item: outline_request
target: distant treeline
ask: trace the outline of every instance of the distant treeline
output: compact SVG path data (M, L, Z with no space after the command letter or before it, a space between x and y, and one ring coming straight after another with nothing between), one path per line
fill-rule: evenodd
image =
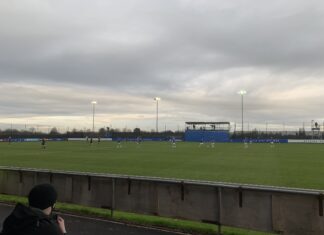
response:
M100 128L98 132L93 132L89 130L84 131L84 130L74 130L63 133L58 132L56 128L54 128L48 133L39 132L33 131L26 131L28 130L21 131L14 129L0 130L0 139L15 138L64 138L62 139L69 138L85 138L89 137L112 138L135 138L139 137L144 138L165 138L167 139L171 137L182 139L184 138L184 133L179 131L173 132L174 131L154 132L141 131L139 128L136 128L132 131L123 131L106 128Z
M56 128L53 128L47 133L36 131L20 130L12 129L0 130L0 139L5 139L9 137L14 138L81 138L91 137L110 138L135 138L139 137L144 138L163 138L167 139L173 137L179 139L184 139L184 132L180 131L165 131L161 132L147 131L143 131L136 127L133 131L129 130L121 131L119 129L105 128L100 128L99 131L93 133L92 131L88 130L78 130L74 129L70 131L63 133L58 132ZM317 133L301 131L273 132L275 131L267 132L263 132L255 130L253 131L243 133L238 131L238 132L231 133L231 139L239 139L243 138L258 139L274 138L275 139L307 139L320 138L324 139L324 132L317 132Z

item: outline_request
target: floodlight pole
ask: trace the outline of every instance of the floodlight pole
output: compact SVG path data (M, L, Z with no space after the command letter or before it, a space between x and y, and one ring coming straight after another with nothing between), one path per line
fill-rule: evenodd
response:
M242 119L241 117L242 121L242 137L243 139L244 127L244 121L243 120L244 114L243 109L244 111L243 100L243 95L241 95L241 111L242 111L241 115Z
M241 132L242 134L242 138L243 140L244 130L244 114L243 116L244 112L243 100L243 96L247 93L245 90L241 90L237 93L240 95L241 95L241 114L242 128Z
M158 102L162 99L159 97L155 97L154 99L156 102L156 132L158 132Z
M93 120L92 125L93 123L92 127L92 131L94 135L94 126L95 112L95 106L97 103L97 101L93 101L91 102L93 109Z

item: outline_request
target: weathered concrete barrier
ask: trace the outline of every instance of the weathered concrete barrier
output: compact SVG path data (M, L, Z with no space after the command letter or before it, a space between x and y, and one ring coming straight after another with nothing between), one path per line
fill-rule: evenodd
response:
M57 188L59 195L59 201L89 206L112 209L112 214L114 210L176 218L213 223L219 226L223 225L276 233L294 235L317 235L324 234L323 200L324 191L308 190L232 184L209 182L182 180L116 175L44 170L0 167L0 193L6 194L26 196L31 188L36 184L43 183L51 183Z

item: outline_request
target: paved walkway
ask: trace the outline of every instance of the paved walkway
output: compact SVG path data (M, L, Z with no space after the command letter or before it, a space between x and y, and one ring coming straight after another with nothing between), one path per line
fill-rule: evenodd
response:
M63 214L62 216L65 221L67 230L69 235L130 235L178 235L181 233L173 233L159 230L140 227L137 226L127 225L120 223L113 222L101 219L96 219L80 216L69 215ZM13 206L8 205L0 203L0 232L2 229L2 224L4 220L10 213L13 210Z

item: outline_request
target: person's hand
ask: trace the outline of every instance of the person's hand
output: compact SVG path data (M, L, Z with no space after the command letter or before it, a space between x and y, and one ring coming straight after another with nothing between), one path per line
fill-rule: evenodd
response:
M58 216L57 217L57 222L60 230L62 234L65 234L66 232L64 220L62 217Z

